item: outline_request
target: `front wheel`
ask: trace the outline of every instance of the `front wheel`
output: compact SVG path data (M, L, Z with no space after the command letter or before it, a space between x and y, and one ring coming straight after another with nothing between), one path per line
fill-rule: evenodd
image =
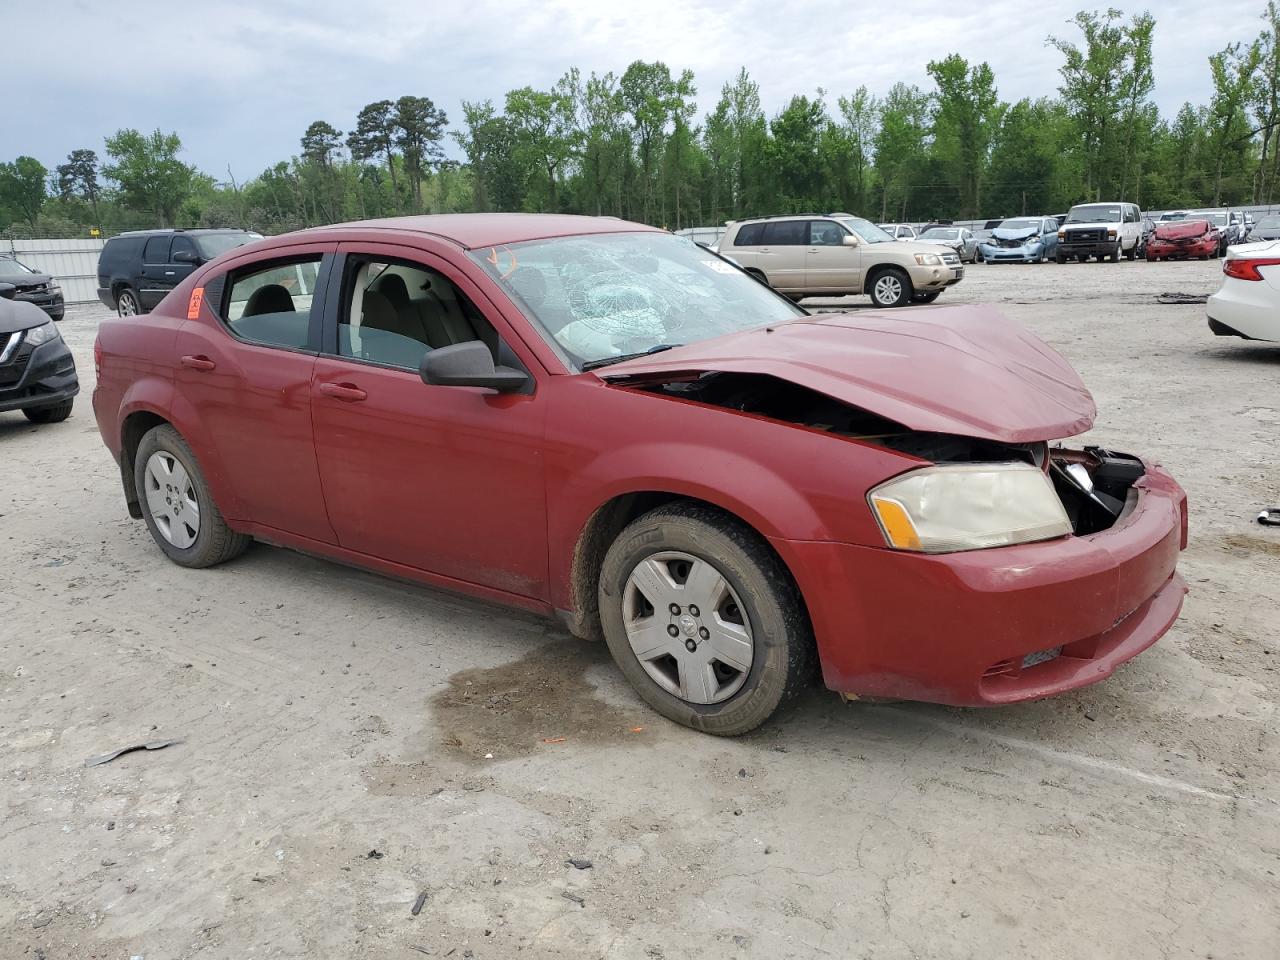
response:
M1138 253L1137 244L1124 253L1125 258L1133 262L1137 257Z
M68 400L59 404L39 407L25 408L21 411L30 422L38 424L46 424L63 422L70 416L75 400Z
M637 693L657 712L682 725L720 736L737 736L760 726L780 705L811 685L814 672L814 643L808 619L787 570L765 541L747 527L707 506L676 502L648 512L624 529L603 559L598 593L603 630L612 656Z
M871 284L870 297L873 304L878 307L887 308L902 306L911 301L914 293L910 279L904 271L896 268L888 268L875 275Z
M155 427L142 437L134 461L134 478L148 528L157 544L170 559L182 566L200 568L216 565L239 555L251 544L251 538L231 530L213 500L202 472L190 447L173 427L166 424Z
M1057 264L1064 264L1067 262L1067 258L1065 254L1059 253L1055 257Z
M1109 262L1113 263L1117 263L1120 261L1122 250L1122 245L1118 242L1114 248L1110 253L1108 257Z

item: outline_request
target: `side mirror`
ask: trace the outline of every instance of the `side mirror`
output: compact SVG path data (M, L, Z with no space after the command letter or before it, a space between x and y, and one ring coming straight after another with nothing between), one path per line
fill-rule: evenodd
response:
M10 300L14 299L16 292L16 287L14 284L5 282L0 282L0 298L8 299Z
M420 364L419 371L423 382L429 385L479 387L495 390L500 393L519 392L531 382L527 372L506 366L495 366L490 349L482 341L466 341L426 352Z
M198 255L190 251L177 251L172 256L172 262L176 263L199 264L199 259Z
M859 246L860 242L858 236L851 234L845 234L842 241L844 246L853 247Z

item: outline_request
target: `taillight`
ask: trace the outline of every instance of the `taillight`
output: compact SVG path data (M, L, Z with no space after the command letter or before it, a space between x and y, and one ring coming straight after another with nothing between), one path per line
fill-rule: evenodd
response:
M1237 279L1251 281L1260 281L1264 279L1260 272L1260 267L1271 266L1280 266L1280 258L1231 258L1224 261L1223 266L1224 275Z
M95 377L99 379L101 375L102 353L102 347L99 339L95 338L93 351L94 361Z

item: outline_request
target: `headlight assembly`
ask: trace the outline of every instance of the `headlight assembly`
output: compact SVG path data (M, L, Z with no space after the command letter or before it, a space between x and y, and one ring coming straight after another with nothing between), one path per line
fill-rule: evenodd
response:
M35 347L59 338L59 333L54 323L51 321L27 330L23 336L28 346Z
M916 254L914 258L917 264L923 266L940 266L944 262L941 256L936 254Z
M1072 532L1071 524L1048 476L1031 464L1013 463L941 465L924 468L886 482L870 492L868 499L888 545L894 549L927 553L943 553L988 548L1056 538Z

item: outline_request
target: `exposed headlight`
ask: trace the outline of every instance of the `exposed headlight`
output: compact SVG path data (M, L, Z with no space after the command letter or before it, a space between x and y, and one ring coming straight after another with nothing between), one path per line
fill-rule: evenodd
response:
M936 254L915 254L915 260L918 265L925 266L940 266L944 262L941 256Z
M61 290L60 285L55 281L50 281L47 285L47 290L50 292L56 292Z
M50 321L36 327L28 329L24 335L24 340L29 346L35 347L59 338L59 333L54 323Z
M888 545L896 549L929 553L944 553L1025 543L1063 536L1072 532L1071 524L1048 476L1031 464L1015 463L943 465L924 468L886 482L870 492L868 498Z

